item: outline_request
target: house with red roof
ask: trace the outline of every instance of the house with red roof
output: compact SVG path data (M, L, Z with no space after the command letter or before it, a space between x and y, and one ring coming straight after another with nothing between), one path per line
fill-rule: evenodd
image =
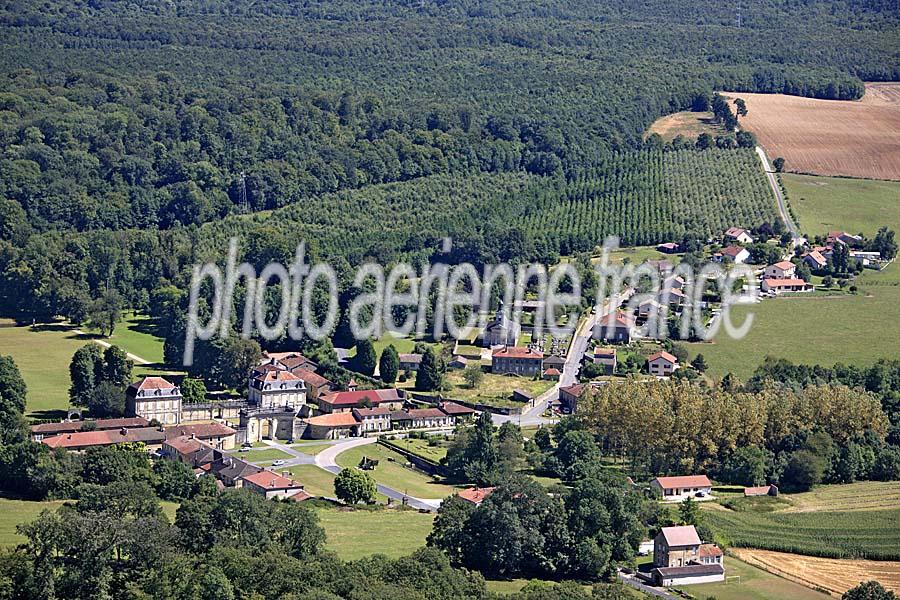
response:
M290 371L282 369L273 365L266 365L253 370L249 379L248 394L248 399L250 403L262 409L271 409L280 408L295 409L305 404L307 396L306 386L303 379Z
M141 417L149 421L155 420L164 425L174 425L181 422L182 395L179 387L162 377L150 376L142 379L129 385L126 391L126 417Z
M496 487L476 487L468 488L457 493L458 497L477 506L481 504L489 495L495 491Z
M732 245L725 248L713 255L713 259L718 262L728 262L736 264L744 264L749 260L750 254L748 250L740 246L736 246Z
M221 423L215 422L207 423L185 424L173 427L166 428L166 435L167 439L179 437L186 437L201 441L216 449L223 450L233 449L235 446L236 434L236 430Z
M98 431L122 429L146 428L150 426L150 422L141 417L132 417L130 418L121 418L67 421L55 423L43 423L31 426L31 441L41 442L44 438L57 435L74 433L84 431Z
M318 398L317 402L321 411L325 413L350 412L355 408L384 406L392 410L401 410L406 398L405 391L392 388L386 389L343 391L326 393Z
M630 343L635 333L635 322L633 318L621 312L617 311L612 317L608 314L598 318L594 326L592 338L612 342L626 344Z
M611 375L615 373L617 365L617 352L616 348L599 346L593 349L592 362L595 364L599 364L604 366L605 375Z
M763 279L761 287L762 291L767 293L778 294L793 292L809 292L814 290L814 285L809 283L802 279L796 278L790 278L788 279Z
M705 498L710 496L712 484L706 475L692 475L684 476L657 477L650 482L650 488L660 493L663 500L670 501L681 501L688 497L695 498Z
M678 359L673 355L665 351L660 351L649 356L647 360L648 372L652 375L659 377L667 377L672 375L679 367Z
M41 443L53 449L60 448L74 452L82 452L94 448L98 448L125 443L143 443L148 451L159 450L166 438L165 431L161 427L123 428L116 430L82 431L71 433L66 433L44 438Z
M493 349L492 354L491 372L495 374L507 374L531 376L541 374L543 370L544 353L529 347L509 346L503 346Z
M438 407L444 413L453 418L455 424L456 423L465 422L471 420L475 414L475 410L469 407L450 401L444 401L439 404Z
M790 261L782 261L769 265L765 268L763 278L766 279L791 279L795 277L796 273L796 265Z
M818 249L814 249L803 255L804 262L809 266L811 270L816 271L821 270L826 268L828 263L826 257Z
M737 227L729 227L724 233L725 240L745 244L749 244L753 242L753 238L747 230Z
M386 406L378 406L369 408L356 408L352 409L352 413L359 423L359 430L361 434L372 432L376 432L387 431L391 429L391 409Z
M301 493L305 493L303 485L292 479L269 470L264 470L241 477L241 487L263 496L267 499L278 499L291 498Z

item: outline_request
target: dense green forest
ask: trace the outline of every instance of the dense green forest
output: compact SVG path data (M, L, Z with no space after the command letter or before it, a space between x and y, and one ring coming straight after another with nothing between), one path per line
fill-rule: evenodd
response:
M741 8L709 0L641 3L544 1L524 5L513 1L255 2L250 0L149 2L0 1L0 252L0 311L25 317L82 316L100 293L115 288L131 306L146 306L154 290L184 283L184 267L201 257L220 256L227 236L242 233L250 260L269 260L305 237L315 256L353 265L365 260L430 259L441 236L458 239L452 260L544 260L592 248L611 232L627 243L649 243L689 235L704 236L734 222L751 228L775 217L754 157L745 149L661 148L642 134L659 115L703 105L715 89L792 93L827 98L858 98L864 81L900 79L900 20L890 1L765 1Z

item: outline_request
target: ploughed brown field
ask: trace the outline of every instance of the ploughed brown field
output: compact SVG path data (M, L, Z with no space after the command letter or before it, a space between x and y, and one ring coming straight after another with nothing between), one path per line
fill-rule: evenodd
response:
M867 83L865 96L859 101L821 100L776 94L724 93L728 98L744 98L748 109L748 115L740 119L741 127L754 133L770 158L785 157L785 171L833 176L845 176L875 179L900 180L900 83Z
M846 559L833 559L762 550L742 548L734 548L729 551L745 562L809 587L818 587L839 595L865 581L877 580L886 588L896 592L900 590L900 561L881 561Z

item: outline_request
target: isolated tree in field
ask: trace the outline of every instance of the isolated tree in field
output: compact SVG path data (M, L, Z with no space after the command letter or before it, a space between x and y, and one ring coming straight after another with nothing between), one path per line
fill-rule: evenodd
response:
M484 380L484 373L480 364L472 364L465 367L463 374L463 378L469 387L473 389L479 385Z
M691 366L699 372L703 373L707 370L708 366L702 353L699 353L694 359L691 363Z
M205 401L207 390L203 380L195 378L185 378L182 382L180 387L182 395L183 402L187 404L193 404L203 402Z
M371 340L367 339L357 341L356 354L354 361L354 368L359 372L369 376L373 376L377 361L377 355Z
M433 349L428 346L423 354L416 376L415 388L419 391L435 391L440 389L442 384L442 377L439 369L437 357Z
M384 349L379 360L379 376L385 383L393 384L397 379L399 371L399 356L395 347L391 344Z
M776 172L780 173L784 171L785 163L785 159L782 157L778 157L773 160L773 166Z
M88 320L88 326L95 329L99 330L103 336L108 337L112 336L116 325L121 317L122 310L124 309L124 302L116 290L109 290L93 302L89 311Z
M375 502L376 492L376 487L375 482L369 474L352 468L345 468L335 477L334 484L335 493L337 498L349 504L356 504L362 502L368 504Z
M747 116L748 112L745 101L741 98L737 98L735 101L736 111L738 116Z
M898 597L891 591L887 590L878 582L873 580L862 583L846 592L842 596L842 600L894 600Z

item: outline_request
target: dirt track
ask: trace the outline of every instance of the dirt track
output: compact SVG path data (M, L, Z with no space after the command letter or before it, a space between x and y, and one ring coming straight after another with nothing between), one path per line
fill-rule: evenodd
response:
M774 94L724 93L731 98L741 97L746 101L749 115L741 118L741 127L755 133L771 159L781 156L785 158L787 171L825 175L838 175L866 178L900 180L900 83L876 83L866 85L867 93L861 101L843 101L821 100Z
M881 561L821 558L763 550L740 548L734 548L729 551L742 560L809 587L817 587L828 590L837 596L864 581L877 580L885 587L894 591L900 591L900 561Z

